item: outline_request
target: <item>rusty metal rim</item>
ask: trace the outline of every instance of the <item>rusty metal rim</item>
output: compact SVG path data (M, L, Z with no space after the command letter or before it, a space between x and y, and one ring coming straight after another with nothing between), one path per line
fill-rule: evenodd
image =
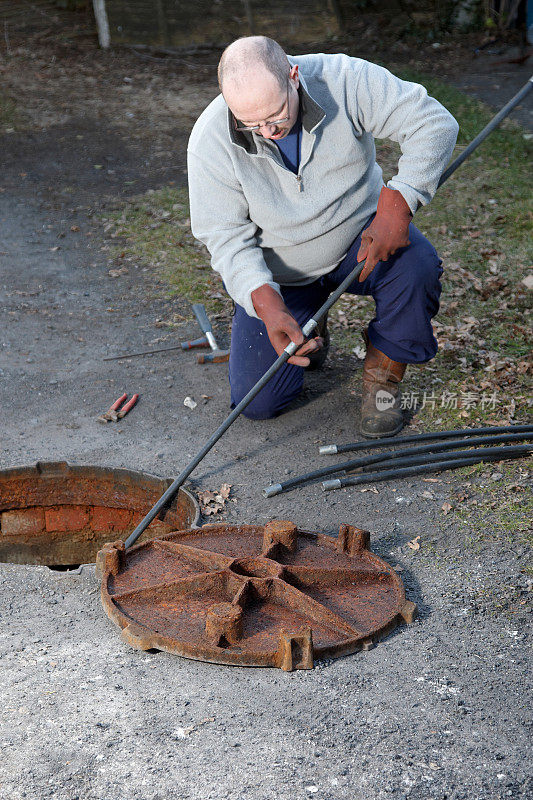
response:
M266 652L263 656L253 655L254 662L247 663L242 657L237 661L231 653L220 650L216 658L211 658L204 654L198 655L196 646L184 644L170 646L166 641L166 637L155 633L141 624L127 619L102 589L101 594L102 604L107 615L122 631L122 637L125 642L136 649L143 650L156 650L198 661L229 666L276 667L275 655ZM399 611L370 636L362 638L347 640L346 644L342 646L336 645L319 647L313 645L313 653L318 659L337 658L350 655L356 652L369 650L378 642L407 620ZM409 603L403 595L404 605ZM261 658L264 663L257 663Z
M159 491L162 484L168 486L172 483L173 478L163 477L151 473L119 467L110 466L70 464L66 461L46 461L40 460L31 465L17 465L0 470L0 491L2 487L2 478L7 481L28 479L34 476L36 472L43 479L65 476L65 478L82 478L86 476L101 478L103 483L112 479L131 481L140 485L144 482L153 482L153 489ZM201 514L198 502L194 495L182 485L180 492L187 499L192 518L189 523L191 531L199 528ZM0 512L22 507L11 502L0 494ZM84 566L95 566L95 560L82 563L76 570L65 570L66 575L80 574ZM15 566L36 567L44 565L27 563Z
M33 465L23 465L10 467L0 470L0 479L4 474L7 478L26 477L30 471L37 470L42 476L57 474L72 474L81 476L90 472L103 478L112 477L109 473L113 472L117 477L152 480L159 483L163 482L171 485L173 478L162 477L151 473L128 469L123 467L71 464L66 461L47 461L39 460ZM197 500L189 490L182 486L181 488L183 492L191 502L195 510L194 518L191 524L191 529L197 529L201 514ZM0 498L0 511L4 510L1 496Z

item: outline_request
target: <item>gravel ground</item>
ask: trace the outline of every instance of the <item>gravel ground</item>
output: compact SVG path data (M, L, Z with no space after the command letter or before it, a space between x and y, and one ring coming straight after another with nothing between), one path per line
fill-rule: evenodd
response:
M241 523L288 517L303 527L334 534L343 521L371 530L371 549L400 569L410 599L418 603L420 616L414 624L399 629L371 651L294 673L218 666L157 653L139 653L124 645L100 606L97 581L90 566L75 574L0 563L1 653L0 796L4 800L55 798L59 800L220 800L323 799L494 800L531 797L528 684L527 615L520 599L498 614L504 597L526 597L525 548L517 539L480 534L474 546L454 519L444 521L441 507L459 483L451 474L429 483L414 479L379 486L379 493L346 490L324 494L314 486L266 501L259 490L266 484L318 464L317 443L355 438L358 405L348 381L361 362L334 352L323 374L309 376L304 404L276 420L257 424L240 418L194 474L193 488L215 488L228 481L235 503L228 503L225 519ZM133 265L119 279L110 277L102 229L92 214L136 181L135 190L183 178L183 135L167 168L154 171L153 141L117 125L106 115L92 128L90 118L52 121L40 131L4 138L4 180L0 200L0 393L3 422L0 468L49 460L133 468L166 476L178 474L228 412L227 366L198 366L193 356L179 352L130 361L102 362L104 356L126 349L141 349L162 334L155 321L186 310L180 299L168 299L154 276ZM95 419L122 391L141 393L139 404L120 425L99 426ZM204 394L212 398L192 411L183 406L184 397ZM176 329L175 340L197 336L191 321ZM407 544L421 535L419 551ZM95 171L88 166L103 163L110 169ZM216 331L227 343L227 330Z

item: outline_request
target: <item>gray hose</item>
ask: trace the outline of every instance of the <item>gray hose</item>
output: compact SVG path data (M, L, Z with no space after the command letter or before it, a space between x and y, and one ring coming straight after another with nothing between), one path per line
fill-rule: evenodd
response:
M329 480L322 483L323 490L328 491L348 486L365 484L404 478L410 476L443 471L481 463L523 457L523 448L516 448L516 452L502 457L502 454L486 455L480 450L477 455L466 457L466 451L464 458L450 459L445 456L445 460L429 463L425 463L397 469L389 469L359 476L350 476L342 478Z
M512 425L508 426L471 428L432 432L399 437L385 437L378 440L366 440L340 445L332 444L319 447L319 454L333 454L363 450L368 450L385 447L389 445L397 445L445 439L455 437L472 437L484 435L492 435L500 433L515 433L533 431L533 424L526 424L522 425Z
M470 446L507 443L533 439L533 430L531 427L528 432L512 434L503 434L496 436L486 436L472 437L466 442L460 439L432 443L425 445L370 455L361 457L334 465L330 465L296 477L282 483L266 487L263 491L264 497L271 497L296 486L338 472L345 472L367 467L376 463L400 459L404 457L421 456L428 453L445 451L464 446L466 443Z

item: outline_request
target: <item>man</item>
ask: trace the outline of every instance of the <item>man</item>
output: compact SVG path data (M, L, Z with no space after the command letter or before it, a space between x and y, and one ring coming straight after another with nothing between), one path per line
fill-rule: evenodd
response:
M415 210L430 201L455 145L458 127L450 113L417 84L401 81L381 67L349 56L316 54L290 58L275 41L264 37L248 37L235 41L223 52L218 71L221 92L196 121L187 149L192 231L211 252L213 268L219 272L236 305L231 337L230 380L232 405L237 404L291 341L301 346L243 413L257 420L278 415L302 390L304 368L323 362L326 332L306 342L300 329L355 265L367 258L361 275L348 292L373 296L377 311L366 332L367 351L364 365L361 434L371 438L396 434L403 427L398 391L407 363L422 363L434 357L437 347L430 321L439 309L441 263L433 247L410 222ZM384 187L381 170L375 160L374 138L389 138L401 144L398 174Z

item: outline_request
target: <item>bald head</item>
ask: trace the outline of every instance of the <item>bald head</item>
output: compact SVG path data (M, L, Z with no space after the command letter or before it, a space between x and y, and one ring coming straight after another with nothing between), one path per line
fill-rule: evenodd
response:
M218 66L218 78L221 91L226 97L226 91L233 89L238 89L243 85L256 77L269 78L277 83L279 88L284 89L290 68L286 54L278 43L272 39L263 36L242 37L228 46L223 53Z
M299 86L298 65L291 66L285 53L278 43L266 37L256 36L238 39L226 48L219 63L218 74L221 91L237 125L237 120L242 127L255 128L258 135L271 139L282 139L288 134L298 118L299 106L298 88Z

